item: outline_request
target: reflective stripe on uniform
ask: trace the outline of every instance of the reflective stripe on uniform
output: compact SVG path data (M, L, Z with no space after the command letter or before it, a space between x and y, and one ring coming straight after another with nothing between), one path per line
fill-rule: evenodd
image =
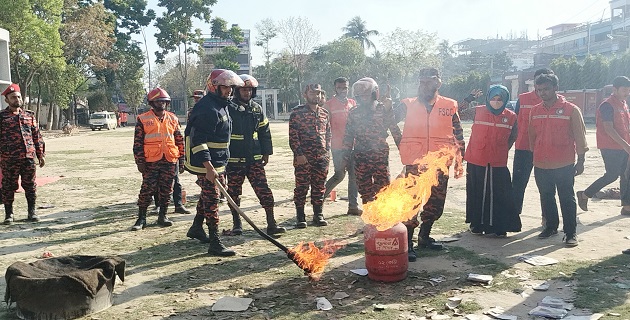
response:
M208 148L219 149L227 149L229 146L229 142L222 143L212 142L207 142L206 144Z
M201 144L192 148L191 150L193 153L194 154L204 150L209 150L208 145L204 143L205 144Z

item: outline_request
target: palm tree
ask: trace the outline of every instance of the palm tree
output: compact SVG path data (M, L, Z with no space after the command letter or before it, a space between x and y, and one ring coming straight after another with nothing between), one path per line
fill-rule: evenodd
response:
M375 48L374 43L368 38L379 34L378 30L368 30L365 21L360 18L360 16L355 16L342 29L346 33L342 36L358 40L361 44L362 48L365 49Z

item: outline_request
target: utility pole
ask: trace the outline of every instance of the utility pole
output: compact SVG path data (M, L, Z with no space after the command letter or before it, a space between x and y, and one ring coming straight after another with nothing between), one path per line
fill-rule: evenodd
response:
M141 30L144 42L145 47L145 51L148 68L149 91L152 90L151 68L151 66L149 54L148 49L145 32L144 29L146 28L142 27Z

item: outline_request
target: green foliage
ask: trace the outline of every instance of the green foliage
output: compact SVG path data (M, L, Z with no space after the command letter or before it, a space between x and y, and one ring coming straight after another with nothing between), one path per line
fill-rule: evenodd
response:
M235 45L239 44L244 41L242 29L236 25L233 25L229 30L227 27L227 21L221 18L214 18L211 22L211 32L212 36L225 40L231 40Z
M156 19L155 25L159 31L155 35L157 43L161 50L156 52L156 61L160 63L164 62L164 58L169 53L178 50L181 44L185 46L184 53L185 54L198 52L194 44L200 44L202 40L200 31L193 31L193 18L201 20L205 22L210 22L210 7L216 3L216 0L159 0L158 5L166 9L161 16Z
M231 70L236 72L240 67L239 63L236 61L240 51L236 46L228 46L223 48L221 52L212 56L211 58L215 68L226 69Z
M112 102L110 98L105 91L99 90L101 91L96 91L89 95L88 98L89 107L92 112L101 110L106 111L114 111L116 107Z
M318 47L311 53L306 76L308 81L319 83L323 85L327 92L330 92L329 96L332 96L334 79L343 76L352 79L358 79L367 75L363 75L366 57L363 49L359 41L351 38L341 38L319 47Z
M359 16L355 16L341 29L346 33L342 36L358 40L361 46L364 50L366 49L375 48L374 44L369 38L373 36L378 36L379 32L376 30L368 30L365 21Z
M440 89L440 94L454 99L460 101L466 97L472 89L482 89L485 93L490 83L490 76L489 71L481 72L477 71L473 71L468 74L454 77L443 83L442 87ZM472 113L464 111L461 115L463 119L468 119ZM485 101L485 95L480 97L478 101L482 103Z

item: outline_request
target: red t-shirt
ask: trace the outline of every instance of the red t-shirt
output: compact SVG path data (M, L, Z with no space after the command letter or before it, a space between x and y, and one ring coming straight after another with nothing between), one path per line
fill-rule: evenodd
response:
M332 134L331 149L338 150L343 148L343 138L345 134L346 127L349 111L352 107L356 106L356 102L352 99L348 99L345 103L341 101L335 96L334 96L326 102L324 106L327 111L328 109L330 116L331 130Z

